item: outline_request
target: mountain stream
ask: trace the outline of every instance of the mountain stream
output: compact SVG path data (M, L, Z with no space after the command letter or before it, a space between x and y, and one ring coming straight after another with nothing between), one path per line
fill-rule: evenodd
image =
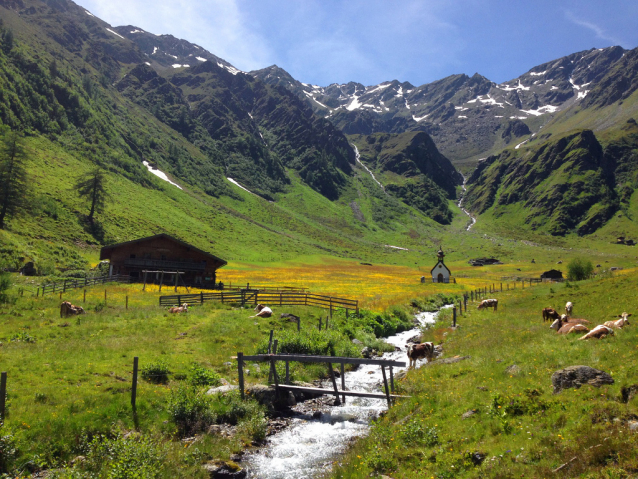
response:
M463 175L463 185L462 183L463 192L460 199L459 198L458 206L470 219L470 221L467 226L466 231L469 231L476 222L477 221L475 217L466 209L462 207L462 205L465 195L467 191L466 184L467 180Z
M265 447L244 457L243 462L246 466L249 478L270 479L297 479L318 477L330 469L331 465L346 449L352 439L366 435L370 428L370 422L387 408L387 400L347 397L345 405L332 407L329 411L318 414L297 413L293 418L290 426L268 438ZM344 373L346 388L355 391L371 391L380 392L382 387L382 374L379 366L363 365L356 370ZM421 332L419 327L386 338L387 342L402 350L383 354L383 359L407 361L405 347L407 340ZM424 312L416 315L419 326L434 323L436 314ZM332 389L327 380L322 387ZM396 368L395 374L404 369Z
M366 165L361 162L360 158L360 154L357 147L355 145L351 145L353 146L356 157L356 162L360 164L370 175L375 182L379 185L384 192L385 192L385 188L384 187L376 178L372 172Z

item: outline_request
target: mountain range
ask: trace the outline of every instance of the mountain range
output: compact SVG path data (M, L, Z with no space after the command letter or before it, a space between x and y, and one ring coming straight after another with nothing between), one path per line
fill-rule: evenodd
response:
M528 230L550 235L593 234L622 214L622 229L634 228L630 213L636 181L635 154L638 143L635 127L638 51L614 47L580 52L536 66L513 80L497 84L480 75L458 74L421 86L395 80L369 86L354 82L319 86L302 83L277 66L246 73L198 45L167 35L156 35L131 25L114 27L69 0L0 0L2 27L0 59L0 119L7 127L25 132L32 143L44 143L49 158L69 157L84 169L98 165L139 199L157 190L171 199L165 207L184 210L185 198L176 199L175 184L201 208L218 210L220 217L206 226L214 229L231 219L274 239L271 246L306 253L325 252L363 258L397 238L414 247L432 244L451 231L440 229L464 215L457 207L465 174L467 178L463 206L500 231ZM11 241L18 245L55 238L47 207L82 225L81 204L69 196L67 191L43 191L32 203L50 205L39 209L46 221L15 219ZM123 210L108 220L99 234L85 227L61 241L67 245L101 243L161 229L179 235L179 225L140 213L136 232ZM221 229L213 241L238 252L252 242ZM259 210L269 210L270 226ZM34 155L42 163L47 155L39 152ZM194 238L203 247L212 241Z

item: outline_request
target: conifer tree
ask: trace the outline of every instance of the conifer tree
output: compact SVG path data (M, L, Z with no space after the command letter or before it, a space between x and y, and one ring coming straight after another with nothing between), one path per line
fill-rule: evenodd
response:
M26 165L28 157L23 138L17 132L11 131L7 131L2 138L0 146L0 229L4 229L6 219L15 215L25 206L28 189L28 175L26 169Z
M106 176L103 170L98 167L78 178L75 187L80 197L88 199L91 203L90 214L89 212L88 219L90 223L94 223L94 216L96 212L102 212L109 196L106 190Z

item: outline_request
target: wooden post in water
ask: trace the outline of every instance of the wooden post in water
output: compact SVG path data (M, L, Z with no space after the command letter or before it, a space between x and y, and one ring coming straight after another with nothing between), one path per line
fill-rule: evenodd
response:
M381 365L382 371L382 373L384 386L387 400L389 409L391 406L391 400L388 385L388 383L385 370L385 366Z
M289 361L285 361L285 373L286 375L285 380L285 384L290 384L289 364Z
M275 384L276 395L278 396L279 394L279 389L278 391L279 384L278 375L276 369L275 363L275 359L271 359L271 371L272 371ZM273 354L277 353L278 340L274 340L273 347Z
M342 391L345 391L345 376L344 365L343 361L340 365L340 369L341 383ZM346 403L345 395L342 395L342 404Z
M241 398L243 401L245 398L244 387L243 364L243 355L242 351L237 353L238 369L238 379Z
M334 373L334 371L332 367L332 363L328 362L328 368L331 380L332 380L334 390L335 400L335 405L341 405L340 399L339 397L338 390Z
M5 417L6 397L7 371L0 373L0 424L4 424Z
M134 357L133 372L132 384L131 401L132 408L135 413L136 410L136 399L137 387L138 367L139 357Z

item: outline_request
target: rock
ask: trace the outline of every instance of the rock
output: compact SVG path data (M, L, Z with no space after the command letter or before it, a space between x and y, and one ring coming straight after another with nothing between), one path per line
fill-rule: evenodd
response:
M226 384L218 387L212 388L209 389L206 394L210 395L217 394L224 394L234 390L235 390L239 389L237 385Z
M629 430L634 431L638 431L638 421L629 421L627 424L629 428Z
M221 385L224 386L230 385L230 384L226 379L222 378L220 378Z
M71 462L72 465L75 465L80 464L85 462L86 460L85 456L81 456L80 454L80 456L76 456Z
M477 452L475 452L471 454L471 459L474 465L477 466L481 465L483 461L484 461L486 457L486 453Z
M281 392L278 399L275 388L264 385L255 384L246 388L247 393L261 404L272 410L283 408L291 407L296 405L296 400L294 395L291 391L285 392Z
M483 386L478 386L477 389L484 391L488 391L488 388Z
M289 313L284 313L280 315L280 319L286 319L290 322L295 322L295 323L299 322L300 317L297 316Z
M362 357L367 359L371 358L373 350L372 349L368 347L364 347L361 351L361 355Z
M580 366L570 366L561 370L557 371L553 374L551 379L554 390L554 395L565 389L572 388L578 389L584 384L589 384L595 387L600 387L604 385L613 384L614 380L608 373L586 366L578 365Z
M232 367L232 363L230 362L225 362L224 361L223 366L228 367Z
M407 370L403 370L398 372L395 374L394 373L394 378L395 380L399 380L404 379L407 375Z
M623 403L628 403L635 396L638 391L638 383L627 387L623 387L621 390L622 400Z
M471 417L476 414L477 414L477 411L475 410L468 410L468 411L464 413L461 417L463 418L461 419L466 419Z
M359 340L355 338L355 339L352 340L352 343L358 345L362 345L363 343Z
M515 364L513 364L505 369L505 373L509 375L515 376L521 373L521 368Z
M230 460L234 462L238 462L242 460L243 456L243 451L240 451L242 452L236 454L232 454L230 457Z
M211 479L243 479L247 477L247 471L238 466L235 462L230 461L223 463L207 463L202 467L208 472Z
M418 334L410 338L405 342L407 343L415 343L420 344L421 342L422 334Z

